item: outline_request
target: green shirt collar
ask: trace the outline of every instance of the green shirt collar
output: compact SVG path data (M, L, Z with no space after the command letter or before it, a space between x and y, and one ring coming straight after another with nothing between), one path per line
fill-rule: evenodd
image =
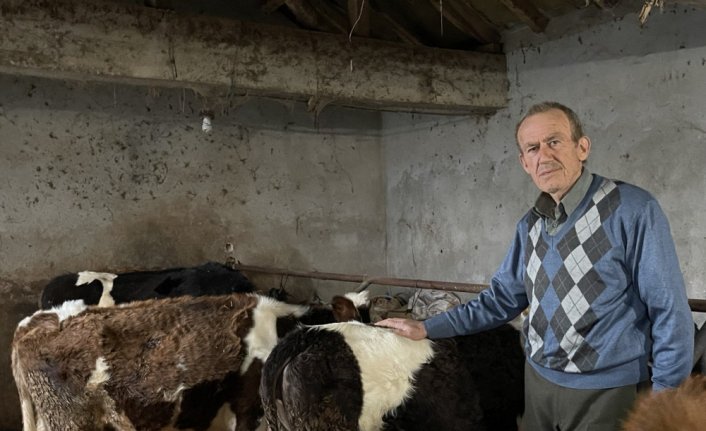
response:
M560 203L563 207L568 218L576 209L588 191L592 181L592 176L588 169L584 167L579 178L569 191L563 198ZM534 208L543 218L558 219L561 213L557 205L553 199L548 193L542 192L535 202Z

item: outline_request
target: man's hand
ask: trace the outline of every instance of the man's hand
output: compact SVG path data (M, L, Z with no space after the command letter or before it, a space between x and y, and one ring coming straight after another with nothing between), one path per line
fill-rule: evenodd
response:
M388 318L378 322L374 325L391 328L396 334L415 340L423 340L427 335L423 322L410 319L398 318Z

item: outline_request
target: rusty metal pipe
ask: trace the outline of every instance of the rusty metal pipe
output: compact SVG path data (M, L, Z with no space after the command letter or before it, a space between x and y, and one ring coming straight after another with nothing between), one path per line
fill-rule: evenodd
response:
M374 277L363 275L357 275L311 271L296 271L284 269L237 264L232 265L237 269L246 272L253 272L325 280L330 280L350 282L370 284L385 285L424 289L431 289L458 292L478 293L487 288L488 284L480 284L453 282L385 277ZM706 300L698 299L689 299L689 304L692 311L699 312L706 312Z
M690 299L688 300L691 310L697 312L706 312L706 300L700 299Z
M295 271L284 269L235 264L235 268L244 272L252 272L308 278L324 280L329 280L393 286L461 292L478 293L487 288L487 284L477 284L449 282L428 280L395 278L389 277L379 277L363 275L357 275L312 271Z

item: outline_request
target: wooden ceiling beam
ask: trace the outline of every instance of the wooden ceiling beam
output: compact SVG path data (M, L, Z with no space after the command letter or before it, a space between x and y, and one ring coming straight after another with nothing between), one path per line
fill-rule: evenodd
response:
M320 31L345 34L348 30L347 18L343 14L339 13L325 3L319 0L284 0L284 3L300 24L307 28Z
M429 0L431 4L435 7L435 9L441 13L444 19L466 34L472 37L472 38L480 40L484 42L488 42L476 29L460 16L454 12L452 7L449 1L444 3L443 0Z
M497 43L501 41L501 36L497 30L480 16L479 13L464 1L455 0L429 0L434 7L440 12L447 21L466 34L477 40L482 44L493 43Z
M301 25L307 28L317 30L328 31L332 28L323 28L319 15L314 7L308 1L294 0L285 0L284 2L299 23Z
M448 114L464 114L490 112L507 106L508 85L504 55L413 46L361 38L352 44L344 36L206 16L182 15L151 8L105 0L18 0L3 5L0 23L3 33L0 43L0 73L84 82L98 81L154 87L189 89L214 96L248 95L300 101L313 100L330 101L333 105L361 107L369 109Z
M272 13L280 7L284 5L285 4L285 0L264 0L261 6L261 10L265 13L269 14Z
M537 9L531 1L525 0L500 0L501 3L517 17L523 22L535 33L540 33L544 31L549 21L548 17L544 15L541 11Z
M350 30L348 19L346 15L334 7L326 0L308 0L313 8L327 25L335 29L335 32L344 34L348 34ZM288 3L295 2L298 0L289 0Z
M457 13L464 17L465 20L480 31L487 43L494 44L501 43L502 37L496 25L490 22L487 17L475 8L470 2L463 0L456 0L455 3Z
M423 43L412 33L394 19L385 13L377 11L374 12L371 18L376 25L383 25L390 29L399 39L403 43L416 46L423 46Z

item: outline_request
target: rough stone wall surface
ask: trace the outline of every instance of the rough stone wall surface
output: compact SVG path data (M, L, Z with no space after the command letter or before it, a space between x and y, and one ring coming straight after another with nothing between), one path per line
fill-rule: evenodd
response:
M200 95L187 91L58 81L0 76L0 279L4 280L0 310L0 402L0 429L19 427L17 393L10 380L9 345L18 320L36 309L37 296L43 282L60 273L90 269L111 271L161 268L199 264L209 260L225 261L224 243L234 243L235 257L244 264L330 272L383 274L384 270L384 190L379 139L380 113L331 107L317 116L300 103L241 98L228 100ZM315 281L259 277L263 289L284 283L288 289L314 290ZM202 132L201 110L214 111L213 130L209 134ZM327 283L326 291L351 289L350 284Z
M620 19L591 24L596 12L591 7L552 23L543 36L526 31L505 34L511 97L508 108L487 118L439 117L386 113L383 119L383 140L386 156L387 198L388 272L403 277L415 277L487 284L506 253L517 221L536 199L537 190L519 164L514 135L515 124L530 105L545 100L556 100L574 108L583 120L585 131L593 142L588 168L597 173L636 184L655 194L669 218L690 298L706 298L705 269L706 219L700 216L706 209L706 175L702 166L706 157L706 79L706 11L681 6L653 10L645 26L641 28L634 13ZM702 322L705 316L698 313L694 319Z

